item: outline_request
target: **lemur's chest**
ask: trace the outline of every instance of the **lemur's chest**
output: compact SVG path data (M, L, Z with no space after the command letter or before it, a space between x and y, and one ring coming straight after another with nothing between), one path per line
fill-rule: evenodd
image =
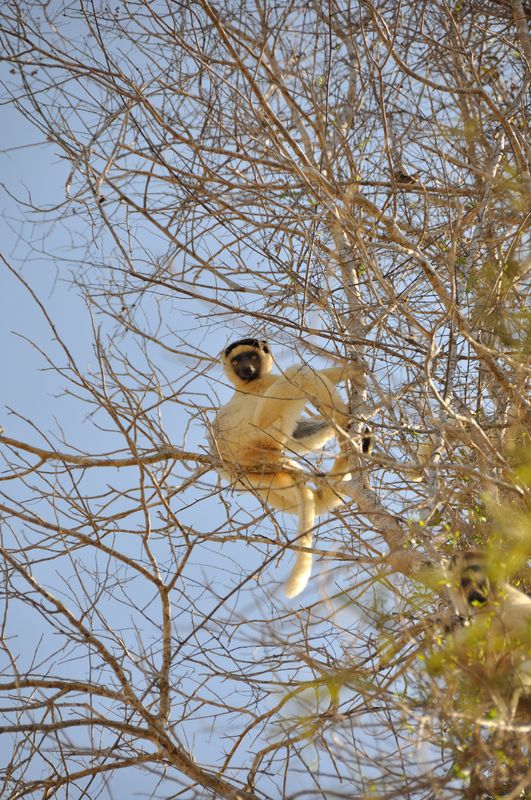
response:
M260 432L253 423L255 408L258 399L248 396L235 396L229 403L218 412L214 425L214 437L222 455L229 455L228 450L237 452L241 455L242 450L254 444L259 437Z
M247 428L252 424L258 400L258 397L237 394L233 396L230 402L220 409L216 417L216 425L221 432L227 432L237 428Z
M282 449L279 443L275 442L267 433L260 430L253 422L257 405L261 396L248 393L236 393L226 405L220 409L216 416L213 427L213 436L215 448L222 459L242 464L267 461L267 453L273 451L277 452Z

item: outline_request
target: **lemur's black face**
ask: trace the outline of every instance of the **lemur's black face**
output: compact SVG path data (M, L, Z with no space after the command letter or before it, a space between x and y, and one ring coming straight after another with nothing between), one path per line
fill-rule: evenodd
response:
M484 604L488 601L489 591L489 583L487 578L479 566L471 565L464 571L460 581L460 585L467 603L470 606L480 606Z
M242 380L246 382L250 382L260 377L261 371L261 359L258 351L247 350L234 356L230 360L231 366L235 374Z
M266 341L249 338L232 342L224 351L222 359L226 375L237 388L241 388L241 384L249 383L270 373L273 365L270 349Z

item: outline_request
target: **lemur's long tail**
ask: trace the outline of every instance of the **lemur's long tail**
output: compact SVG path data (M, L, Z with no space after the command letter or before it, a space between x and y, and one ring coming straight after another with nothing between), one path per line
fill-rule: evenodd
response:
M315 502L313 490L301 484L299 488L299 520L298 537L296 543L298 547L308 548L309 549L296 551L296 559L290 576L284 585L285 593L288 598L295 597L303 591L307 584L311 575L313 556L311 549L313 541L312 531L315 520Z

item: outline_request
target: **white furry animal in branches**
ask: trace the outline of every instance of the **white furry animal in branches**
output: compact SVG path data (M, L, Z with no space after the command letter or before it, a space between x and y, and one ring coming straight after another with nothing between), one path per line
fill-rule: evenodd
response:
M336 390L336 385L346 377L343 368L332 368L316 371L300 366L291 367L282 374L272 374L273 363L269 345L264 341L249 338L233 342L223 351L222 362L226 375L235 387L234 396L218 411L213 427L213 449L221 464L220 474L236 488L256 493L272 508L298 515L299 519L297 546L301 548L297 552L295 564L285 587L286 596L297 596L307 585L312 569L312 533L315 517L341 505L340 481L348 476L348 460L343 451L349 421L346 406ZM308 478L287 455L303 454L322 448L337 432L342 440L341 454L336 458L326 484L319 488L310 488L306 482ZM318 418L299 418L307 404L312 404L322 416Z
M483 553L475 551L462 551L450 558L444 565L450 597L458 617L451 633L452 649L461 668L481 685L491 689L493 698L508 699L510 709L513 714L519 705L527 706L531 698L531 598L497 576L494 566Z

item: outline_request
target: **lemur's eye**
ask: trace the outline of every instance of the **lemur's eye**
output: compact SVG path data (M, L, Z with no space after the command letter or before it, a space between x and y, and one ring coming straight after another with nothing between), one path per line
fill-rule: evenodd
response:
M235 357L231 360L231 364L234 366L236 366L238 362L238 358L236 357Z

